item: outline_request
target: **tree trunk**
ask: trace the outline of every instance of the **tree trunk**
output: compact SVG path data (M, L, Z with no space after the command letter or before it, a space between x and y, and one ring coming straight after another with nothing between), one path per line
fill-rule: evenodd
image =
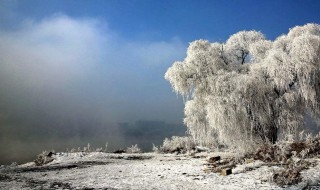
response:
M273 144L275 144L278 138L278 131L277 127L273 125L270 130L271 130L269 133L268 140Z

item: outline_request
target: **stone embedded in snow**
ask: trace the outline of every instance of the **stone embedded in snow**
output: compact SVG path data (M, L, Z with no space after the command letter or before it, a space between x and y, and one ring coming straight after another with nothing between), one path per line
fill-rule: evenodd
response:
M52 156L54 153L53 152L49 152L47 155L48 157L52 157Z
M209 163L213 163L218 161L222 158L219 156L213 156L215 157L210 157L208 161Z
M221 175L226 176L232 174L232 169L228 168L223 169L221 171Z
M119 154L126 153L126 151L121 149L115 151L112 153Z

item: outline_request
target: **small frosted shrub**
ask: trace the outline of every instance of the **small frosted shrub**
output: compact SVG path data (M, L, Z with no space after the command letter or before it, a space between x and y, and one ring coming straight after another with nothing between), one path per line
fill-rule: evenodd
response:
M151 145L153 145L152 150L153 152L158 153L159 153L159 147L158 147L153 144Z
M106 142L105 147L105 152L107 152L108 148L108 142Z
M188 136L183 137L175 136L174 136L170 138L172 139L165 138L165 139L162 146L160 148L160 152L167 153L172 153L176 152L181 153L185 153L195 148L195 144L192 138Z
M128 147L126 152L129 153L141 153L141 149L139 148L137 144L134 145L130 146L132 147Z

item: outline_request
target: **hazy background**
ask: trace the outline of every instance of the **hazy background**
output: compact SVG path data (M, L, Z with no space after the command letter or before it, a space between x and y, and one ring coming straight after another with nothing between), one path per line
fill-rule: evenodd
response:
M159 145L166 136L183 135L186 129L182 124L183 112L183 101L173 93L169 84L163 77L166 70L174 61L183 59L189 42L201 38L213 41L224 41L230 35L241 30L261 30L270 40L287 31L290 27L311 22L319 23L320 1L244 1L240 3L236 1L170 1L130 0L126 1L116 0L101 1L41 0L18 1L14 0L0 0L0 163L23 162L34 159L40 151L53 149L57 151L86 146L88 142L95 147L104 147L105 143L109 142L109 150L126 147L137 143L146 150L150 150L152 143Z
M128 142L133 143L140 143L135 139L139 134L128 134L125 128L119 124L126 122L135 127L140 126L154 132L141 137L151 145L153 141L159 145L159 136L163 137L173 134L171 130L180 133L185 129L182 125L182 102L171 91L169 84L162 78L166 69L174 60L183 58L186 46L178 40L174 39L167 41L137 43L139 42L127 42L108 29L105 23L96 19L75 19L62 14L56 14L47 18L37 21L31 20L24 21L18 29L0 32L0 94L1 100L0 104L1 140L0 144L1 160L14 160L19 159L23 156L27 157L45 149L53 149L64 150L71 147L85 146L88 142L96 146L104 146L107 140L111 149L129 146ZM167 125L175 126L179 125L180 130L170 129ZM135 121L149 121L149 126ZM156 121L161 121L159 125Z

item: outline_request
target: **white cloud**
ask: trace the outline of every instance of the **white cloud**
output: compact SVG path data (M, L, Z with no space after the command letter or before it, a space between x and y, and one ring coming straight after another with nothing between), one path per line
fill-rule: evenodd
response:
M45 19L38 23L34 22L30 22L17 31L11 32L4 32L0 33L0 58L1 66L6 68L9 73L17 74L17 77L23 77L28 80L34 79L34 83L42 81L45 79L48 83L52 79L56 78L53 82L57 82L56 79L62 82L68 78L80 73L89 68L93 64L97 63L103 54L102 49L107 40L100 32L97 26L96 22L88 20L75 20L65 16L56 16L49 19Z

